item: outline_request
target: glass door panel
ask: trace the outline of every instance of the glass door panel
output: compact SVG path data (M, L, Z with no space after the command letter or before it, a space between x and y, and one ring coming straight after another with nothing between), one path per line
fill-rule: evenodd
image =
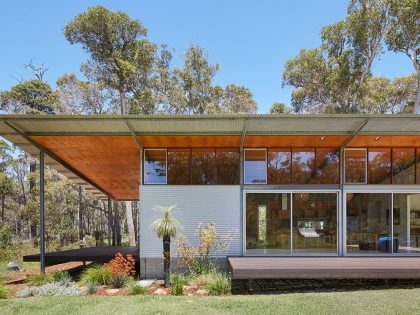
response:
M290 193L246 193L246 253L262 255L290 254L291 249L290 238L290 223L291 219L290 202Z
M316 253L337 253L337 193L293 193L293 253L299 254Z

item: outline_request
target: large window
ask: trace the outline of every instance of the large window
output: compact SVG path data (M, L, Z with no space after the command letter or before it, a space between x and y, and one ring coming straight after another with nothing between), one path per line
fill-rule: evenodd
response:
M368 184L391 184L391 149L368 149Z
M415 184L415 149L398 149L392 149L392 184Z
M283 254L305 254L309 253L332 254L337 253L337 193L303 193L296 192L292 193L246 193L246 254L268 255Z
M291 180L291 167L292 163L291 158L291 149L269 149L268 152L268 184L290 184Z
M185 185L189 183L190 154L190 149L168 149L168 184L172 184Z
M310 184L314 183L315 171L315 149L292 149L292 184Z
M337 253L337 193L293 193L293 251L296 253Z
M347 253L367 254L378 253L391 253L389 244L391 235L391 194L383 193L348 193L347 196Z
M352 254L420 254L420 194L412 193L347 193L347 253Z
M366 173L367 149L345 149L345 183L352 184L366 184Z
M146 149L144 152L144 184L166 184L166 150L162 149Z
M267 153L266 149L245 149L244 153L245 159L245 166L244 164L245 175L244 176L245 184L267 184Z

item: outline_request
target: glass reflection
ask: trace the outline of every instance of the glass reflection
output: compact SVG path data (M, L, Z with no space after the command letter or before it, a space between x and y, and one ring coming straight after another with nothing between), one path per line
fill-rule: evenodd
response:
M149 150L144 150L144 184L166 184L166 150Z

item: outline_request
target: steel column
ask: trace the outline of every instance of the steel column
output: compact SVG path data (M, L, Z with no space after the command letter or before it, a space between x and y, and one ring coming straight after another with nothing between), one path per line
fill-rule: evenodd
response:
M241 139L240 150L240 162L239 160L240 166L240 223L240 229L241 255L244 255L245 251L244 233L244 219L245 213L243 208L244 208L243 194L244 172L244 147L246 135L247 120L243 120L243 126Z
M113 220L112 217L112 202L110 197L108 197L107 205L108 207L108 246L112 246L112 239L111 241L112 235L111 228Z
M39 158L40 166L40 187L39 191L40 203L40 223L39 227L40 237L40 263L41 273L45 273L45 232L44 209L44 191L45 187L44 176L44 152L40 150L40 160Z

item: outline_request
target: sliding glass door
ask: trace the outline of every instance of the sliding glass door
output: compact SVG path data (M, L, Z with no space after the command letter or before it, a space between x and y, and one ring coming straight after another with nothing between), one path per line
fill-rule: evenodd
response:
M246 232L245 241L247 254L264 255L307 254L337 254L337 192L309 192L277 193L251 192L246 194Z
M347 224L346 233L346 248L348 254L356 254L361 255L372 254L379 255L400 254L404 255L409 254L420 254L420 193L346 193L346 220Z

